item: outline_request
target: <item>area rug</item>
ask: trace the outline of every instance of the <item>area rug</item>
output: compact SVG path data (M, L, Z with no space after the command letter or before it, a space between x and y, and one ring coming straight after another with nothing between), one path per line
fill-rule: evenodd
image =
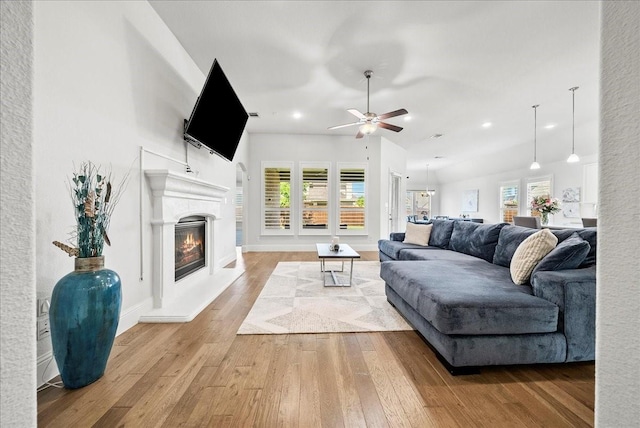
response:
M384 291L384 282L379 276L380 262L356 261L353 266L353 278L351 287L324 287L320 266L319 262L280 262L272 273L255 303L236 334L274 334L352 332L392 331L413 330L387 300ZM340 282L348 282L349 263L345 261L345 272L336 274ZM340 270L341 262L326 262L327 269L335 268ZM327 283L332 283L332 276L325 272Z

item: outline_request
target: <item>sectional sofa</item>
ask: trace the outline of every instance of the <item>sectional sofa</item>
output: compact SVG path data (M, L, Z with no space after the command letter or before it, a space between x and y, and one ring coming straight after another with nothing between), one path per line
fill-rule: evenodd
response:
M596 228L543 231L505 224L481 224L459 221L433 220L427 246L405 243L405 233L392 233L389 240L380 240L378 244L381 263L380 275L385 282L387 299L434 348L445 365L455 374L464 368L493 365L572 362L595 360L595 338ZM558 245L539 261L521 285L514 283L510 265L518 248L543 234L549 238L552 232Z

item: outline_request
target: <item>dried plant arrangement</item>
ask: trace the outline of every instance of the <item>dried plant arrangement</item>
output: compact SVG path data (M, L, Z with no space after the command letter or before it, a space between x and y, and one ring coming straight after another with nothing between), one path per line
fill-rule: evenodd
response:
M129 174L127 173L119 183L114 187L112 180L111 169L102 174L101 168L90 162L83 162L68 183L68 186L76 217L76 228L69 243L75 243L75 247L54 240L53 244L64 251L70 256L82 258L102 256L104 244L110 245L108 234L111 216L125 189Z

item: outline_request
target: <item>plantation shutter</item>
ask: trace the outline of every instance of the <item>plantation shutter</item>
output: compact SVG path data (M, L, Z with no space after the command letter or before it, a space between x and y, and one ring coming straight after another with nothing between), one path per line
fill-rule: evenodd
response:
M527 207L527 214L532 215L530 207L531 202L534 197L547 196L551 195L551 179L540 179L535 181L531 181L527 183L527 201L526 199Z
M519 209L519 185L516 183L505 183L500 188L500 205L501 221L506 222L513 223L513 217L518 215Z
M301 224L303 230L329 230L329 225L328 205L329 201L329 171L328 167L302 167L302 214Z
M366 213L365 188L366 180L364 167L352 167L350 168L344 167L339 169L339 195L340 199L339 210L339 224L341 230L364 231L366 224Z
M291 190L291 167L266 167L264 170L264 197L263 201L264 215L263 224L264 230L285 230L290 229L291 205L291 200L290 196Z

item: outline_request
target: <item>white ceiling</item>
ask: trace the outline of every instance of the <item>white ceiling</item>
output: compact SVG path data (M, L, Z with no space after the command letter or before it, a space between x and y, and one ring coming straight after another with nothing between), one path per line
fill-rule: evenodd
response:
M327 130L331 126L355 121L345 109L356 108L366 112L366 68L375 71L371 83L371 110L379 114L400 108L407 108L412 119L406 123L402 117L387 120L405 128L400 134L381 129L375 132L408 150L408 175L423 177L426 163L440 180L524 168L533 160L533 105L538 103L538 161L543 164L567 158L571 150L571 87L580 86L576 94L576 152L581 155L597 154L599 101L599 2L591 1L428 1L350 1L279 2L261 1L209 2L205 1L151 1L150 3L206 75L216 57L248 112L259 112L260 119L249 119L248 132L304 134L355 135L357 127ZM445 134L438 140L429 137L436 133ZM297 111L304 116L296 120L291 116ZM493 124L489 129L480 126L487 121Z

